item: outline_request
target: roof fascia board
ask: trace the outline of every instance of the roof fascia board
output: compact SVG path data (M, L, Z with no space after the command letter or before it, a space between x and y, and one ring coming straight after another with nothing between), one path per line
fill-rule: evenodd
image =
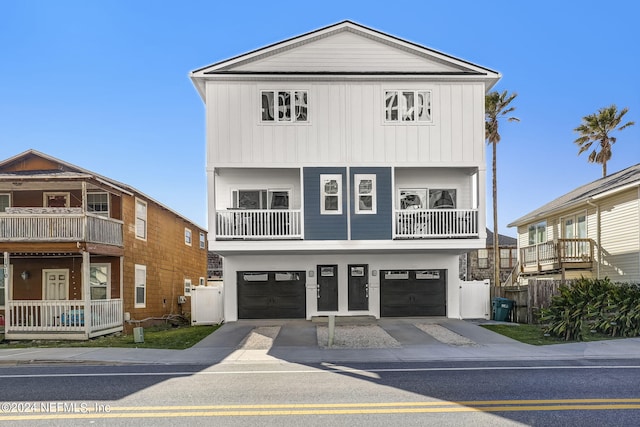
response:
M636 181L616 188L611 189L599 194L595 195L590 198L593 200L599 200L601 199L632 188L640 186L640 181Z

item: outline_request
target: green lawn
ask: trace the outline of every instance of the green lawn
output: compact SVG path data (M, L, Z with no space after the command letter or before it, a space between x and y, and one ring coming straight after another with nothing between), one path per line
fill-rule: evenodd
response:
M219 328L219 325L211 326L189 326L173 327L170 325L152 326L144 329L144 343L135 343L133 335L115 334L94 338L87 341L56 341L50 340L16 341L10 342L4 341L4 335L0 333L0 349L7 348L20 348L83 347L113 347L136 348L177 349L185 349L192 346Z
M544 326L539 325L517 324L511 325L481 325L487 329L527 344L538 345L546 345L573 342L577 341L565 341L555 337L545 336L544 331ZM611 339L616 339L606 335L587 331L583 334L584 338L583 342L604 340Z

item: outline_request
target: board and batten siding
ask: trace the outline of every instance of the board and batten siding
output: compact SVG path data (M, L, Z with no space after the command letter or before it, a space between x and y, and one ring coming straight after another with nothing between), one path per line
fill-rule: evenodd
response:
M348 240L347 223L347 201L348 197L346 168L303 168L304 195L304 202L305 240ZM342 214L321 214L320 174L333 174L342 176Z
M480 83L424 82L350 82L344 81L322 82L216 82L208 81L207 86L207 121L208 167L266 165L275 167L296 165L327 166L349 165L358 166L379 165L424 166L472 166L485 165L484 118L484 85ZM384 122L384 91L393 90L432 90L432 124L390 124ZM262 123L260 115L260 91L277 89L308 90L309 118L308 123Z
M350 193L351 215L350 219L351 223L351 240L390 240L392 237L392 231L391 227L393 214L392 205L391 168L377 168L355 167L350 169ZM355 214L355 208L356 199L355 194L355 185L356 187L355 174L370 174L375 175L376 197L376 214Z

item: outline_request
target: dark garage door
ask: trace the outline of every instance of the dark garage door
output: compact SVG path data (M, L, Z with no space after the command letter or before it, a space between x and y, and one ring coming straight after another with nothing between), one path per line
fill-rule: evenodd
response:
M384 270L380 272L381 292L381 317L430 316L446 316L446 270Z
M306 318L305 271L287 272L271 272L237 272L238 307L238 318L243 319Z

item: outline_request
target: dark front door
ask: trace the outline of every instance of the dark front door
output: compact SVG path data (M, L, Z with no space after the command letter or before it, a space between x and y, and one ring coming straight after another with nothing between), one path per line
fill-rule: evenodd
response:
M338 265L317 265L317 287L318 311L338 311Z
M368 265L348 265L348 310L368 310L369 306L368 302L369 298L368 269Z

